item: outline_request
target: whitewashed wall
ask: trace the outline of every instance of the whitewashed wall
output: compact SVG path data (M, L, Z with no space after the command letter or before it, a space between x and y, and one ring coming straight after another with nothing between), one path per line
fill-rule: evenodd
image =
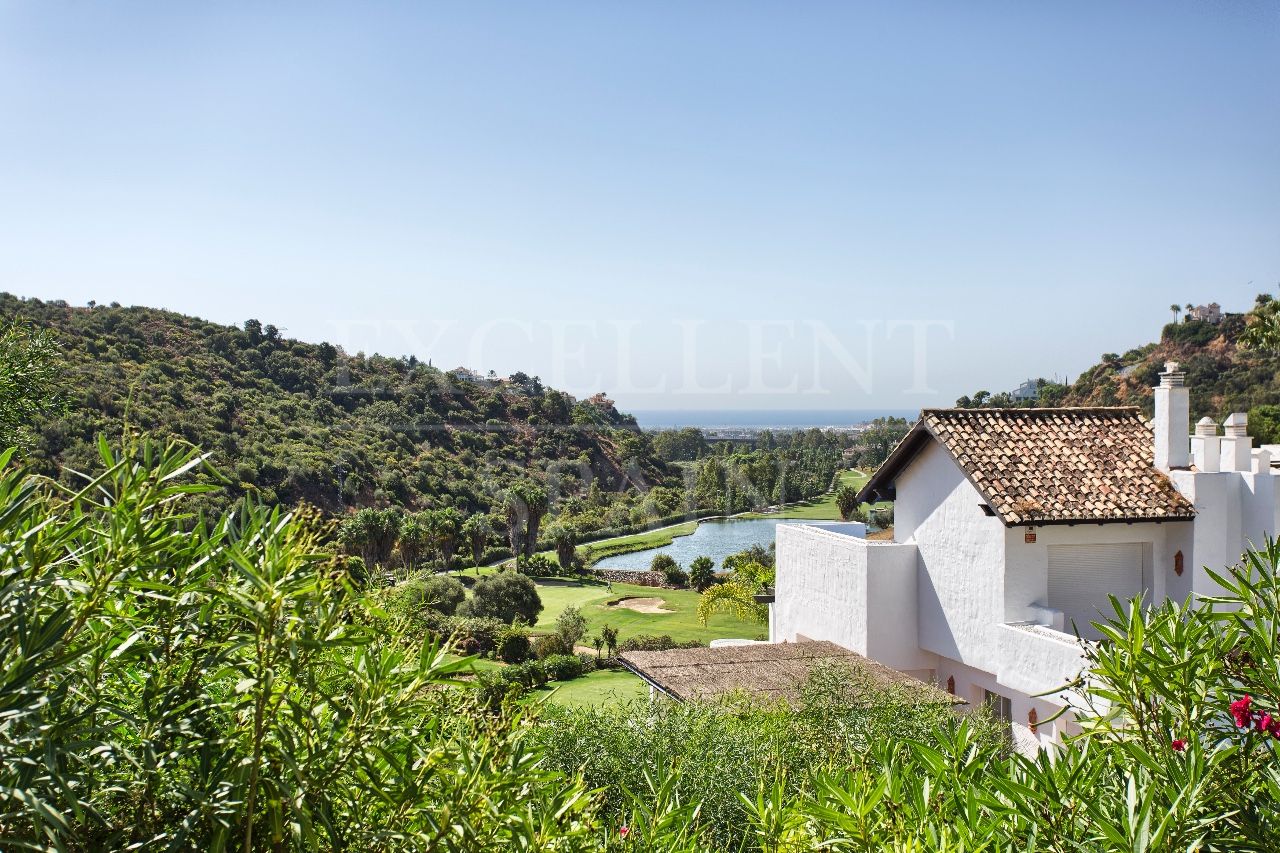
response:
M1001 521L982 512L983 499L960 469L936 443L930 442L898 478L895 508L895 540L916 545L918 555L917 598L920 646L925 650L993 672L999 651L994 627L1004 621L1004 555L1005 529Z
M936 660L920 651L917 639L916 552L913 546L867 540L811 525L780 525L777 529L777 574L773 612L774 641L829 640L899 670L931 671Z

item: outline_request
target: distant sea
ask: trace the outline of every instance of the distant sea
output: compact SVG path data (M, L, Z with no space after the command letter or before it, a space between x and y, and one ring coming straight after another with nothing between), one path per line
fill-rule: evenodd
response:
M854 409L850 410L630 410L642 428L653 429L694 427L706 429L737 428L762 429L785 429L847 427L873 420L878 417L903 417L913 420L919 415L919 409Z

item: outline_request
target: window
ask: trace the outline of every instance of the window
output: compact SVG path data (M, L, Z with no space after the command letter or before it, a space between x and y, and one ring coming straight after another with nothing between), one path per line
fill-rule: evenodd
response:
M995 718L1005 723L1012 723L1012 716L1011 699L994 692L988 690L984 690L984 704L989 709Z

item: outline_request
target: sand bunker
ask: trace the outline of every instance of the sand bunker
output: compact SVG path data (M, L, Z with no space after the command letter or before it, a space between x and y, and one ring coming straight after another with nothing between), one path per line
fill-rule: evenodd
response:
M607 606L613 608L623 608L646 614L662 614L675 612L663 607L665 600L657 597L631 597L609 602Z

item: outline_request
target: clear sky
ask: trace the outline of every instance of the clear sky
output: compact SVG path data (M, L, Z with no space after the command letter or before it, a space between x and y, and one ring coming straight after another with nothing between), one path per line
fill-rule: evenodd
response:
M0 289L38 298L154 305L232 323L254 316L300 338L506 373L521 369L581 395L605 389L625 408L904 408L950 402L962 392L1009 389L1028 376L1070 373L1157 336L1172 303L1217 301L1237 311L1280 283L1280 3L1278 2L694 3L0 3Z

